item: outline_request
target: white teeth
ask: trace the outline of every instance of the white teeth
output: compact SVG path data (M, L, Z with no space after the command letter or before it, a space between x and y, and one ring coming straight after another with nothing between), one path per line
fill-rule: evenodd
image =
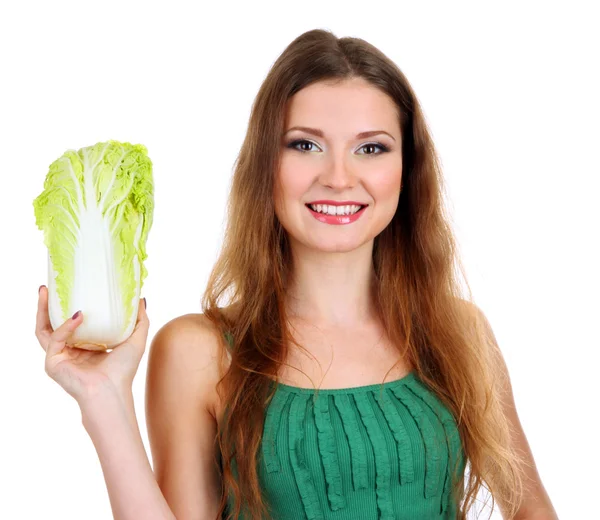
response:
M331 215L350 215L355 213L362 207L358 205L346 205L342 206L324 205L318 204L316 205L310 204L311 209L314 211Z

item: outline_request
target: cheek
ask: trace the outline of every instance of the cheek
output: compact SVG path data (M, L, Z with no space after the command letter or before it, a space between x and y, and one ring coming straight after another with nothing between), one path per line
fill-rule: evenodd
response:
M381 202L389 200L396 200L399 194L402 176L402 169L397 167L393 169L382 171L371 176L369 184L369 189L375 200Z
M300 171L296 172L288 167L279 171L276 183L274 188L275 206L275 211L281 223L287 227L288 221L294 210L294 206L300 205L304 195L308 188L305 181L303 181Z
M293 165L289 165L285 168L282 168L278 175L278 179L277 192L283 204L299 203L310 187L310 178L299 168L293 168Z

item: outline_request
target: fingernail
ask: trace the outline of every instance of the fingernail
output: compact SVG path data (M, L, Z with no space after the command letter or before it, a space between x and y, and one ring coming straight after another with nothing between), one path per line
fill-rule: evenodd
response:
M76 320L79 316L81 312L82 311L78 311L72 316L72 320Z
M41 288L44 286L42 285L41 284L38 290L38 295L41 291Z
M144 303L144 306L146 310L147 308L147 304L145 296L143 299Z

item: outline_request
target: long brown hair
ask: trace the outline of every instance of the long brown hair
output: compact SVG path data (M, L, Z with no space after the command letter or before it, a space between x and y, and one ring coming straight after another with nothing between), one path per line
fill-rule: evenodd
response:
M272 394L271 383L287 360L287 344L296 343L288 330L284 297L291 268L289 240L275 213L274 194L287 102L297 91L316 82L334 83L360 77L385 93L396 103L402 138L403 187L394 219L374 240L373 257L377 311L387 334L414 368L416 374L449 407L458 424L469 475L465 487L465 472L456 476L454 490L461 520L475 503L480 489L487 489L493 501L503 501L511 518L518 508L522 487L519 455L511 450L509 424L502 411L499 382L494 369L497 358L479 312L472 312L472 295L443 203L444 186L439 161L418 100L403 72L380 51L360 38L338 38L326 30L311 30L296 38L277 59L263 83L252 107L247 133L236 162L227 210L227 223L222 250L212 272L202 302L203 312L222 333L222 362L226 355L225 333L233 339L231 358L217 389L227 411L217 430L223 488L218 519L226 509L229 496L235 504L227 518L237 518L242 512L253 520L268 518L268 508L259 486L257 463L264 422L264 411Z

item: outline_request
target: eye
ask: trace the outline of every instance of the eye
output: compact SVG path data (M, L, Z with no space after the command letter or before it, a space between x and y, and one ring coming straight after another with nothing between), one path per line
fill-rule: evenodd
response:
M306 144L316 146L315 143L313 143L307 140L302 139L298 139L293 141L286 146L289 148L294 149L301 152L308 152L312 150L301 149L298 149L297 146L302 144Z
M313 142L303 139L299 139L293 141L287 145L287 149L288 148L294 149L303 153L311 152L311 150L302 149L298 149L297 146L306 144L308 145L317 146ZM389 151L388 147L380 143L368 143L359 148L362 149L368 147L375 147L380 149L380 153L364 153L360 155L379 155Z
M379 155L381 154L389 151L388 147L380 143L367 143L361 147L361 149L367 147L376 147L380 149L380 153L374 153L362 154L365 155Z

